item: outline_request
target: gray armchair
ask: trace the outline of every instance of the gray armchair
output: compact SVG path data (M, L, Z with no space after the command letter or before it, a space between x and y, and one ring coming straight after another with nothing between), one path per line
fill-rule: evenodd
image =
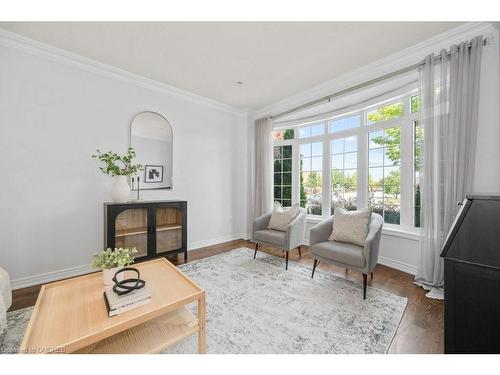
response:
M333 241L328 240L332 232L333 224L333 216L311 228L309 251L311 256L314 260L313 268L311 278L314 276L314 272L318 263L322 261L335 264L344 268L363 273L363 298L366 299L367 274L370 274L373 279L373 270L377 263L382 229L383 225L383 218L378 214L372 212L369 227L368 234L363 247L351 244Z
M269 221L270 223L271 213L265 214L254 220L253 225L253 242L256 243L254 257L256 257L258 248L263 245L271 246L279 248L286 252L286 271L288 268L288 263L289 251L297 247L299 251L299 257L301 257L301 252L300 245L302 244L306 223L307 213L304 208L300 208L300 211L296 218L290 223L286 232L268 229Z

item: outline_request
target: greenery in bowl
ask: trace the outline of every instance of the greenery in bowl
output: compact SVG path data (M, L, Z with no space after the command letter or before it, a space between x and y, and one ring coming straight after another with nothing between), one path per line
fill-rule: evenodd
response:
M92 155L92 158L99 160L105 165L99 169L104 173L113 176L113 177L118 175L125 176L136 175L138 171L143 169L142 165L138 164L132 164L134 157L135 159L136 154L133 148L129 147L125 155L119 155L111 151L103 153L98 149L96 150L96 154Z
M113 249L109 248L105 250L100 253L95 253L93 256L92 268L95 269L101 269L101 270L114 268L117 267L125 267L133 263L135 258L133 254L137 253L136 247L130 249L128 248L117 248Z

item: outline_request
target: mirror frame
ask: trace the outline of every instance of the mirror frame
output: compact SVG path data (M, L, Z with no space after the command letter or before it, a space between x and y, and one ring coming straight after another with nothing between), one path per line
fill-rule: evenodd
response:
M172 169L171 167L172 173L171 180L172 182L170 187L153 187L149 188L145 187L143 188L142 186L146 185L143 181L141 184L140 191L147 190L173 190L174 181L173 180L173 162L174 134L172 124L167 120L165 116L155 111L145 110L146 111L141 111L135 114L132 119L129 128L130 133L129 134L129 144L132 148L132 126L136 117L144 113L150 113L155 114L163 118L167 123L170 127L172 134L172 148L171 152L172 156ZM138 189L131 189L131 191L136 192ZM129 183L130 185L131 176L129 176Z

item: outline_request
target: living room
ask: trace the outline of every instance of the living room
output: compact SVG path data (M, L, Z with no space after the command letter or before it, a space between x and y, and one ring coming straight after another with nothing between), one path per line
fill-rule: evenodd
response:
M425 18L408 20L395 12L391 23L385 17L341 20L251 17L251 23L234 16L195 19L113 18L103 12L99 19L66 15L33 18L19 10L13 18L0 21L0 148L3 158L0 270L0 344L2 363L18 353L135 353L190 354L197 354L475 354L500 352L498 327L500 306L494 297L500 285L497 227L500 222L500 63L499 24L484 9L480 15Z

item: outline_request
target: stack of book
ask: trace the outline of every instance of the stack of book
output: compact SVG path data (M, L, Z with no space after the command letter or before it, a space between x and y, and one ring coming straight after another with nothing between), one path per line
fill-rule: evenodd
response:
M151 296L149 288L146 286L140 289L121 296L115 293L112 286L105 288L104 297L109 317L122 313L146 304L151 301Z

